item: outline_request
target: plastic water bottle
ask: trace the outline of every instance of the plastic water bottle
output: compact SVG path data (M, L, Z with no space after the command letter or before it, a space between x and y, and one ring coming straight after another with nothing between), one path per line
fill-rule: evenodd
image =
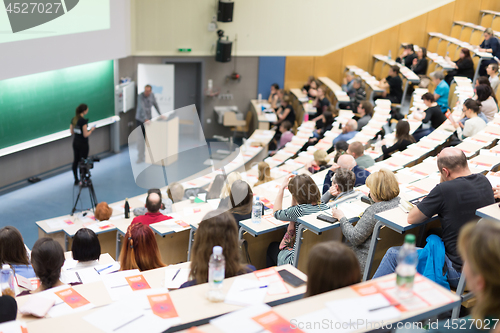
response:
M259 198L260 197L256 196L252 208L252 218L251 216L252 223L258 224L261 223L262 209L263 208Z
M219 246L214 246L212 254L209 261L209 271L208 282L209 284L208 299L213 302L220 302L224 300L224 295L222 290L223 286L223 282L225 277L225 259L222 253L223 249Z
M392 59L392 55L391 50L389 50L388 55L388 59L391 60Z
M259 105L262 104L262 94L259 93L258 96L258 103Z
M398 296L402 298L410 298L413 294L413 288L414 280L416 272L416 267L418 263L418 255L415 246L415 235L409 234L405 236L405 241L403 246L400 250L398 256L398 265L396 269L396 280Z
M14 277L14 273L11 267L7 264L3 264L2 267L0 274L0 287L2 295L9 295L13 297L15 296Z

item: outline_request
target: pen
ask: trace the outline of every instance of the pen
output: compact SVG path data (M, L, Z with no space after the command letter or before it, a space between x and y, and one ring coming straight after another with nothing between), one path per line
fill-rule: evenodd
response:
M179 268L173 277L172 280L173 281L179 273L181 269Z
M394 306L397 306L401 304L399 303L394 303L396 304L391 304L384 306L376 308L370 309L369 310L370 312L379 310L387 308Z
M136 317L136 318L129 321L120 326L115 328L115 329L112 330L115 331L116 331L133 322L143 317L145 315L143 314L138 317Z
M104 268L97 270L95 270L99 273L107 269L112 267L114 265L112 264Z
M253 287L241 289L240 291L245 291L249 290L258 289L267 288L268 286L266 285L262 285L264 286Z

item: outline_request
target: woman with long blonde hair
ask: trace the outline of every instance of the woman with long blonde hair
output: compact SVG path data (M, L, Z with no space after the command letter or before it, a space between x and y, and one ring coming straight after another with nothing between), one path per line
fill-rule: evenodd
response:
M199 225L195 235L192 251L191 263L190 280L183 284L181 288L187 287L208 282L208 266L211 254L214 246L221 246L223 250L223 254L225 258L225 278L236 276L254 271L254 266L241 264L238 240L238 231L235 220L229 212L221 210L215 210L206 214Z
M139 269L141 271L145 271L166 266L162 261L161 257L154 233L150 227L142 224L143 223L136 223L129 226L125 235L122 248L119 259L121 270Z
M257 186L262 184L273 180L274 179L271 175L270 168L269 164L263 161L258 164L258 181L253 186Z

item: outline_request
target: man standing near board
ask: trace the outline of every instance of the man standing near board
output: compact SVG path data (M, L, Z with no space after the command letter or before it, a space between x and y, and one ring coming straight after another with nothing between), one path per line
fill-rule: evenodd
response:
M161 114L159 107L157 103L154 95L152 92L152 88L150 85L146 85L143 93L139 94L138 98L138 102L136 112L136 122L138 127L141 127L144 138L145 138L145 132L144 123L148 122L152 117L152 107L154 106L158 113ZM137 163L144 163L145 145L139 142L138 143L137 147L138 151L138 158Z

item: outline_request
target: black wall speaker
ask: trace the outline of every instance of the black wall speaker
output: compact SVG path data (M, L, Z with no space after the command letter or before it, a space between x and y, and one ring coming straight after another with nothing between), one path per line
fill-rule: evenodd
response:
M227 40L218 40L217 44L216 57L216 61L221 62L230 62L231 58L232 42Z
M220 22L232 22L233 18L234 2L230 1L231 2L223 1L219 1L218 4L218 12L217 21Z

